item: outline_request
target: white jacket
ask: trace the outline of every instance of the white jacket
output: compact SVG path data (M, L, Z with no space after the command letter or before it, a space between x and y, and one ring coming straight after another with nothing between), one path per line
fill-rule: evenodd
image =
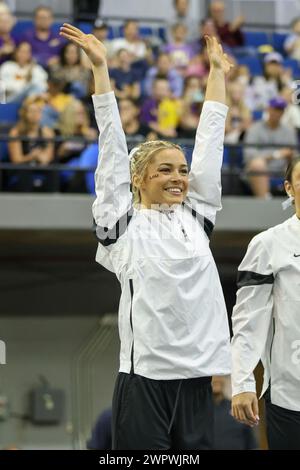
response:
M246 255L239 268L237 302L232 315L234 337L232 341L232 381L233 395L248 391L256 392L253 371L261 358L264 368L264 380L262 396L270 383L271 387L271 402L276 405L291 410L300 411L300 221L296 215L282 223L254 237L249 246Z
M131 210L132 202L128 153L114 94L110 93L93 97L96 117L100 133L99 142L100 155L95 176L97 198L92 208L99 242L96 258L98 262L116 274L120 282L122 290L119 309L119 329L121 342L120 361L120 372L133 372L149 378L161 380L189 378L230 373L230 356L229 331L225 304L217 270L209 246L208 234L212 230L216 213L221 207L220 171L222 160L224 130L227 106L216 102L205 102L197 135L190 175L190 188L185 204L168 211L151 210ZM193 208L197 209L197 216Z

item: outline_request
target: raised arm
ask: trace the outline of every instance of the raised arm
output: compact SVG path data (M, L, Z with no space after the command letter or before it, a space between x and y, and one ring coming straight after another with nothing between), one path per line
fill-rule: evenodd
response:
M91 63L95 84L95 93L92 98L95 110L95 114L99 130L99 154L97 168L95 174L96 199L93 205L93 213L95 221L99 229L103 228L102 235L107 238L108 229L112 229L123 215L127 213L131 206L130 175L128 153L125 135L123 130L115 97L110 85L106 56L106 50L103 44L91 34L85 34L77 28L68 24L63 24L60 34L64 37L83 49ZM98 236L102 230L97 230Z
M226 105L225 75L230 69L232 65L229 61L227 55L223 53L222 46L217 42L216 38L212 38L205 36L210 64L210 72L208 78L205 98L196 135L196 139L193 154L190 174L189 178L190 182L190 188L188 196L196 210L199 204L205 205L197 212L203 212L214 224L216 211L221 209L221 171L223 152L223 145L225 129L225 122L228 109Z

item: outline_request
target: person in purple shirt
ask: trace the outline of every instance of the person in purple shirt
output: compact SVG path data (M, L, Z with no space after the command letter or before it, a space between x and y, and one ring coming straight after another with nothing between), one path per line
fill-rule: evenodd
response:
M157 65L150 68L147 73L145 78L144 85L144 91L147 96L151 96L152 92L154 79L158 76L164 76L167 78L173 97L181 97L183 90L183 77L179 73L173 66L169 54L163 52L158 55L157 61Z
M65 42L60 36L52 31L53 19L53 13L50 7L44 6L40 6L36 8L34 15L34 29L31 29L25 32L22 40L30 43L32 47L32 52L33 56L40 65L46 67L57 62L60 51Z
M184 71L188 65L191 59L194 55L194 51L192 46L187 43L187 28L184 24L178 23L172 26L172 41L164 46L163 46L162 50L170 55L173 63L175 67L180 73L184 73Z

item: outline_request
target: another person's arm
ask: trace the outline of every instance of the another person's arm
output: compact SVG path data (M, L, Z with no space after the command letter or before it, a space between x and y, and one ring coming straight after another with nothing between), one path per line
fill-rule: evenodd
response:
M199 210L205 215L214 223L216 211L221 209L221 171L223 152L223 147L225 128L225 122L228 109L226 105L225 76L231 67L230 62L215 38L206 37L208 54L210 61L210 71L207 83L206 94L196 135L196 139L193 154L190 174L189 176L190 186L188 196L194 206L200 203L204 203L206 207Z
M233 337L232 342L232 414L238 420L250 425L258 424L258 408L254 370L260 360L264 355L271 325L273 306L273 292L274 274L270 255L266 245L271 243L264 239L265 235L260 234L253 239L249 245L247 252L239 268L238 275L238 286L237 299L232 316Z
M130 210L132 198L130 191L130 172L127 145L119 114L117 103L110 84L105 47L91 34L86 35L77 28L65 23L61 30L61 35L68 39L84 50L90 60L95 83L95 93L92 98L94 105L96 118L99 130L99 153L97 169L95 173L96 199L93 205L93 213L97 228L97 234L103 244L110 245L108 230L114 227L122 216Z

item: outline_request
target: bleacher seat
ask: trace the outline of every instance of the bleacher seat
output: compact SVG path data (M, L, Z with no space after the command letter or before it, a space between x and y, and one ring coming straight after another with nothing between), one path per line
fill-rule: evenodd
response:
M20 105L17 103L7 103L5 104L0 104L0 125L3 126L10 124L14 124L17 121L18 117L18 112Z
M250 73L255 76L258 75L262 75L263 73L263 69L261 61L259 57L255 56L245 56L243 57L238 57L238 63L241 65L246 65L249 69Z
M270 39L269 35L265 32L259 31L244 31L245 45L245 46L252 47L257 47L262 46L260 45L270 44Z
M273 47L275 50L283 55L285 55L285 51L283 46L286 39L288 35L287 33L278 33L274 32L272 38L272 43Z
M33 29L35 23L31 20L18 20L15 25L12 31L13 38L14 37L18 39L21 38L26 31ZM62 26L62 22L55 22L52 27L52 30L57 34L58 34L61 26Z
M300 78L300 69L299 62L295 59L290 58L286 58L283 62L283 66L286 68L288 68L292 69L293 77L293 78L297 79Z
M20 38L24 33L26 31L33 28L33 21L31 20L18 20L12 30L12 33L13 37Z

